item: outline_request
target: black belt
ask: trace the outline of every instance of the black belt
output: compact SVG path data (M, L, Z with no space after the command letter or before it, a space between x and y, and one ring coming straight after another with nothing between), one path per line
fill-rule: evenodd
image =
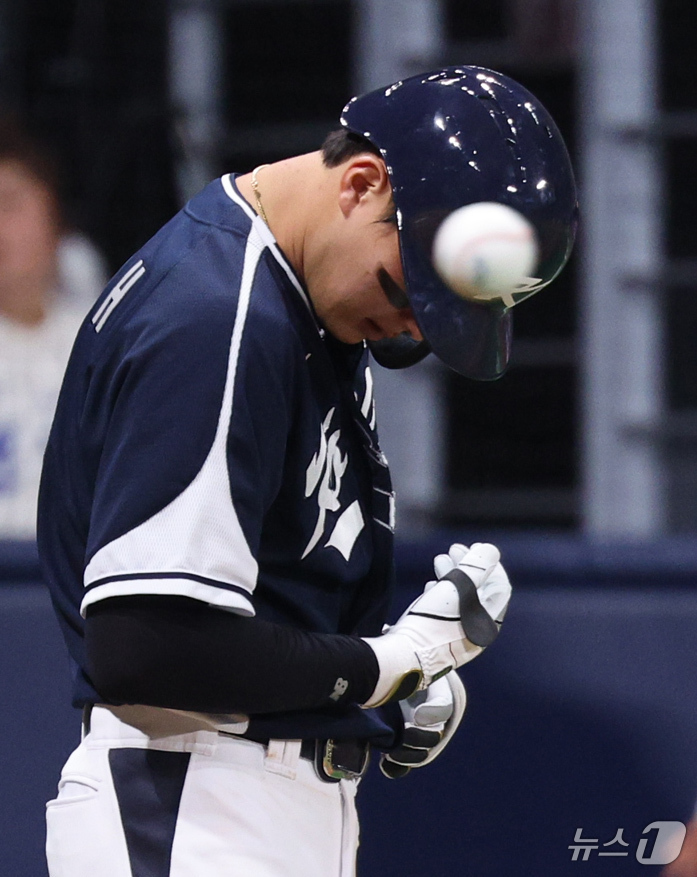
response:
M320 779L327 782L338 782L342 779L359 779L366 771L369 759L369 742L354 739L344 740L327 740L305 739L301 742L300 757L312 762ZM249 737L238 737L238 739L248 739L263 745L268 745L270 739L256 739ZM239 736L229 734L225 732L219 732L226 736Z
M351 739L345 740L332 740L304 739L301 743L300 757L312 762L320 779L327 782L338 782L342 779L357 779L363 776L367 769L369 758L369 743L364 740ZM93 704L87 704L83 709L83 735L89 733L91 715ZM231 734L227 732L219 731L221 735L250 740L267 746L270 738L258 739Z
M328 782L337 782L343 779L357 779L363 776L367 769L369 758L369 744L365 741L352 739L346 740L303 740L301 747L301 757L312 760L319 778Z

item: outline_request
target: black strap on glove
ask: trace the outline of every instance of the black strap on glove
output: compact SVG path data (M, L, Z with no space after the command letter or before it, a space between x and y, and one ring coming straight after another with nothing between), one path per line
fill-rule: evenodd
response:
M476 586L470 577L462 570L456 567L443 576L441 580L447 580L453 583L458 591L459 599L461 625L468 640L475 645L483 648L488 646L497 638L499 631L499 626L490 616L479 600Z

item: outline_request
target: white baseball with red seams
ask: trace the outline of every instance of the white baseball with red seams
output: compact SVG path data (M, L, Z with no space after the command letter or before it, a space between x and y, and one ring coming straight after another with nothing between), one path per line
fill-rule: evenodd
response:
M538 262L538 248L535 230L529 221L515 209L503 204L492 202L477 202L457 209L447 216L436 232L433 247L433 263L440 276L455 292L464 297L482 301L501 299L509 308L515 303L512 294L527 287Z

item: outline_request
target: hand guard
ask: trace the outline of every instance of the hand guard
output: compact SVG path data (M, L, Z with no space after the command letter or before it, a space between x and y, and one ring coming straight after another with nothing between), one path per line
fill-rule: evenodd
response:
M365 639L375 653L379 664L380 674L375 690L364 706L370 708L395 699L403 700L416 691L426 689L434 680L471 660L496 638L510 597L511 588L504 570L500 565L498 548L488 543L476 543L469 549L457 544L451 547L452 554L437 556L437 583L428 583L424 592L383 636Z
M447 745L460 724L466 708L466 695L464 687L456 672L452 671L431 684L425 691L421 691L400 702L405 728L400 747L382 755L379 764L381 772L389 778L399 778L404 776L413 768L423 767L435 759Z

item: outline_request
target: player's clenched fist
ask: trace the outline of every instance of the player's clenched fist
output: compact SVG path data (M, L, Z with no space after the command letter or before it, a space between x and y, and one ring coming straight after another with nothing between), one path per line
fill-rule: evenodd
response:
M447 555L439 555L434 563L438 580L427 584L423 594L416 599L394 625L380 637L364 639L376 654L380 672L375 690L364 706L373 707L394 699L403 699L417 690L425 688L445 673L470 661L496 638L510 599L511 587L504 569L499 562L499 550L489 543L475 543L470 549L458 544L451 546Z
M401 742L396 748L382 754L379 764L381 772L390 779L403 777L412 769L428 765L442 752L454 735L463 717L466 706L466 691L456 671L452 671L431 684L427 689L419 691L400 702L404 723Z
M502 565L499 561L486 578L477 589L477 596L483 606L499 628L504 618L512 591L508 577ZM444 578L461 563L470 550L467 546L457 543L451 546L448 553L439 555L434 559L434 570L438 579ZM426 585L426 591L435 583L431 582Z

